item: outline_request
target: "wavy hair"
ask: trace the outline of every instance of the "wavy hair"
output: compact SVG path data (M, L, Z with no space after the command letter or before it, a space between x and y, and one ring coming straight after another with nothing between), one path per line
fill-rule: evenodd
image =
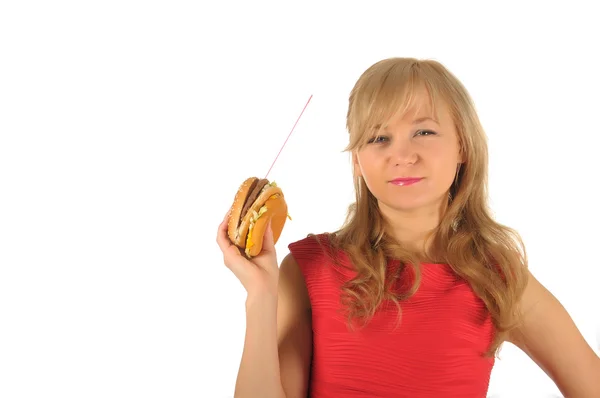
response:
M396 242L388 232L389 228L379 211L377 200L367 187L362 177L354 175L355 201L349 206L346 219L341 229L329 235L331 248L345 251L357 275L342 287L342 299L349 321L356 320L369 321L384 300L391 300L401 309L401 301L415 294L421 279L421 262L447 263L458 276L467 282L489 311L495 328L495 337L486 355L491 356L497 354L508 333L518 322L518 304L527 283L527 256L523 242L518 232L495 221L488 205L488 154L487 139L470 96L461 82L438 61L410 58L388 58L373 64L360 77L350 93L347 120L349 143L344 152L354 152L363 147L372 134L371 127L412 107L418 89L427 89L434 112L436 103L443 101L450 111L458 133L459 145L465 161L458 170L455 181L449 188L446 209L438 226L427 237L429 249L418 252ZM391 288L405 267L413 267L415 277L413 286L406 292L393 292ZM401 265L394 274L389 274L387 263L390 258L399 260Z

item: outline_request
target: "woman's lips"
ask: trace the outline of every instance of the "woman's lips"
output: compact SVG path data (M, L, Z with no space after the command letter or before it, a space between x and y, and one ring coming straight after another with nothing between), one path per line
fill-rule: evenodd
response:
M412 177L408 177L410 178L398 178L390 181L390 183L391 183L398 186L405 186L414 184L422 180L422 178Z

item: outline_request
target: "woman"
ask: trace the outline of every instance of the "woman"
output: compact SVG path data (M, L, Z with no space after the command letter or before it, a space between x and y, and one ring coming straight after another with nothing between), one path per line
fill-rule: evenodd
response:
M486 137L468 93L456 77L436 61L394 58L375 63L362 74L351 92L347 120L356 191L356 202L350 207L345 225L336 233L312 235L289 245L290 252L278 266L273 240L268 229L262 254L247 261L227 239L227 216L219 228L217 241L224 255L224 261L246 288L246 339L235 391L235 397L485 397L495 356L502 342L509 341L524 350L552 379L566 397L600 397L600 360L583 338L564 308L528 271L526 251L517 232L492 220L487 203L488 155Z

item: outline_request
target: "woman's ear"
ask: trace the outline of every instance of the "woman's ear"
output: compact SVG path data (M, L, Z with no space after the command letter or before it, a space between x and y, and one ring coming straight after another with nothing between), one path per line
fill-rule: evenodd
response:
M459 148L459 162L460 164L464 164L466 161L466 155L464 149L462 145L460 145Z
M362 174L360 166L358 159L357 153L356 152L352 152L352 162L353 170L355 177L362 177Z

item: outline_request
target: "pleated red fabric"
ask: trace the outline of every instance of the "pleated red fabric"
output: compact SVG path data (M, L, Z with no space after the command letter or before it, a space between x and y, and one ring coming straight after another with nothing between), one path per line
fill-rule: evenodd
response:
M355 272L335 264L326 256L314 237L308 237L288 245L304 276L312 309L313 353L309 398L399 397L422 398L478 398L486 396L494 360L483 356L492 342L494 330L490 315L485 306L465 281L457 277L450 267L444 264L422 264L422 280L417 293L409 299L401 302L401 314L399 319L397 307L391 302L385 302L366 326L353 330L349 329L340 302L342 284L354 276ZM404 289L412 284L414 274L411 267L406 267L396 289ZM348 257L338 252L343 264L349 264ZM316 235L326 245L328 241L326 234ZM389 261L390 270L399 264Z

